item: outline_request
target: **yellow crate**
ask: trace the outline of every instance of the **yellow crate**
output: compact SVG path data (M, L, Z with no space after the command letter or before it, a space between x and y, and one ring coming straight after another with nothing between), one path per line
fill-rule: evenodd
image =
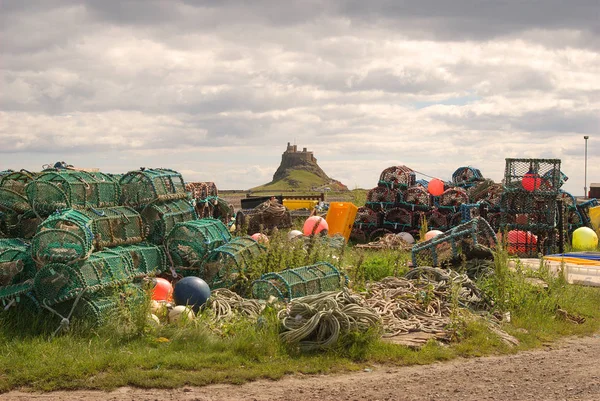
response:
M596 207L591 207L589 210L589 214L591 222L591 224L593 228L596 232L600 232L600 206L594 206Z
M354 204L347 202L330 202L329 209L326 218L328 225L328 235L331 236L338 234L342 235L347 241L350 235L358 209Z
M292 210L305 209L311 210L315 208L319 201L317 200L302 200L288 199L284 199L283 204L288 210Z

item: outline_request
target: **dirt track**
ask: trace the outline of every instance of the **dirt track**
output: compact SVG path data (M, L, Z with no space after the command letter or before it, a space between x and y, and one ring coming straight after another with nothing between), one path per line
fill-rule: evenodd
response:
M36 393L13 392L0 395L0 400L39 401L75 400L154 401L181 400L194 401L247 400L455 400L467 401L484 400L582 400L595 401L600 400L600 334L590 337L578 339L570 338L542 349L509 356L478 358L441 363L425 366L399 367L378 366L359 373L325 376L288 377L276 382L270 381L259 381L243 385L213 385L201 388L185 388L174 390L149 390L122 388L109 393L93 391L59 392L42 394Z

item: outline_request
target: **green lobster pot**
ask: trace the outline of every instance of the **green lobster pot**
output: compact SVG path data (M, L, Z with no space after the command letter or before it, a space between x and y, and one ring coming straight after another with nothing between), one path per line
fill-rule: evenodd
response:
M203 260L208 256L209 252L223 245L231 240L231 236L227 228L220 220L210 218L206 218L176 224L166 237L165 242L166 247L177 270L183 275L197 275L201 267Z
M33 278L37 270L30 253L30 246L18 240L8 241L3 240L0 244L0 287L7 286L20 283ZM4 242L8 246L2 246Z
M181 199L160 204L153 204L147 207L140 212L143 221L146 227L147 233L147 240L155 244L161 244L165 241L165 236L174 228L177 223L185 222L198 219L194 207L185 199Z
M40 216L48 216L56 211L71 208L79 209L90 208L99 208L117 206L119 201L120 191L119 184L106 174L67 170L61 171L44 171L33 181L26 185L25 190L28 200L34 212Z
M288 300L309 295L315 295L327 291L339 291L349 284L347 276L332 265L325 262L320 262L313 265L290 269L275 273L269 273L262 275L260 279L253 282L251 288L252 298L267 300L272 296L281 300L287 299Z
M211 289L222 288L233 288L239 291L239 288L234 288L240 279L245 273L252 262L252 260L264 252L266 248L248 236L233 238L230 242L219 247L211 252L202 265L200 275L209 285Z
M121 188L121 203L127 206L131 206L135 208L143 208L151 204L158 202L163 202L184 199L188 197L182 177L178 172L168 169L146 169L144 168L138 171L132 171L125 174L121 177L119 181Z
M25 189L26 185L34 180L37 175L26 170L21 170L17 172L12 172L4 176L0 180L0 188L7 189L23 196L26 196Z
M75 300L68 300L52 307L62 316L68 316L71 312L74 318L84 322L93 327L99 326L106 322L119 308L130 309L145 302L145 293L142 288L133 284L128 284L90 294L83 295L75 305Z
M62 263L55 263L44 266L36 275L34 281L34 290L38 299L48 305L59 303L75 298L83 293L87 296L94 293L124 284L130 283L135 279L157 274L165 270L166 266L166 256L163 248L151 245L132 245L93 253L87 260L79 265L69 265Z

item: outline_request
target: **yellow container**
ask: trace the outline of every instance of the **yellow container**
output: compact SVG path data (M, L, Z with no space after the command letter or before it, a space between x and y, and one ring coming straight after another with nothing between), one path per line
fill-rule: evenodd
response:
M283 204L288 210L292 210L305 209L311 210L315 208L319 201L317 200L302 200L288 199L284 199Z
M328 235L331 236L338 234L342 235L348 242L356 216L358 208L353 204L349 202L330 202L329 209L326 218L328 225Z
M589 214L591 222L592 227L596 232L600 232L600 206L594 206L596 207L591 207L589 210Z

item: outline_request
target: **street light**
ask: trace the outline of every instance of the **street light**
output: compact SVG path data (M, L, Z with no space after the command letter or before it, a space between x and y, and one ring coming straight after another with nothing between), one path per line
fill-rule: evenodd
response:
M584 135L585 145L585 157L584 176L584 198L586 199L588 198L587 185L587 142L589 138L590 137L586 135L585 137Z

